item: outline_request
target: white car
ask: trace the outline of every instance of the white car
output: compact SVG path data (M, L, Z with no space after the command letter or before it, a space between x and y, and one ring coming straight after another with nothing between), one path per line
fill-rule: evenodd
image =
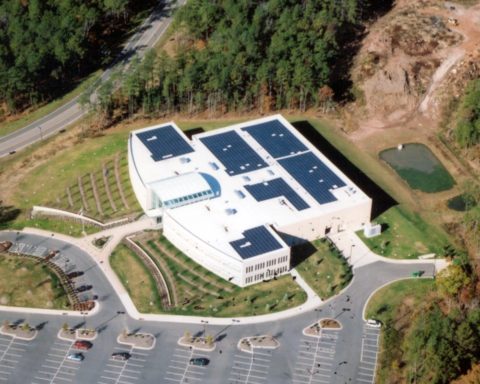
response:
M373 328L381 328L382 325L380 321L373 319L369 319L366 321L366 325Z

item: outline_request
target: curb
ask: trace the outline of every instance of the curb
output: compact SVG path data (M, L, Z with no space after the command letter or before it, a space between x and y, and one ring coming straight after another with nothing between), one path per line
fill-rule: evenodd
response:
M156 344L156 339L153 334L147 333L140 333L137 335L144 335L152 337L153 341L152 345L149 347L136 346L136 344L123 341L120 341L121 335L122 334L118 335L116 340L118 344L131 346L133 350L134 349L147 350L151 350L155 348Z

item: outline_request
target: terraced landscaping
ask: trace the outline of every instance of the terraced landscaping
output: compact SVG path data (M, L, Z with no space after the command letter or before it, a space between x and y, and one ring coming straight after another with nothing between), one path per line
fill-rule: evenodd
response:
M259 315L283 310L302 304L306 299L306 293L287 275L271 281L255 285L242 289L218 277L190 259L179 251L162 236L157 233L149 233L136 237L135 241L150 257L161 272L164 278L172 299L172 307L160 306L158 301L150 306L151 312L166 312L174 314L216 316L222 317ZM125 286L137 286L139 279L149 284L144 275L139 276L130 269L124 268L121 273L117 272ZM133 302L144 309L145 294L130 292ZM156 290L155 297L159 297L160 293Z
M75 182L65 188L64 194L58 195L54 202L46 205L76 213L83 211L84 215L103 221L127 216L128 215L138 213L140 209L137 202L129 180L128 165L126 154L117 153L114 158L108 160L103 163L101 168L93 172L78 176Z

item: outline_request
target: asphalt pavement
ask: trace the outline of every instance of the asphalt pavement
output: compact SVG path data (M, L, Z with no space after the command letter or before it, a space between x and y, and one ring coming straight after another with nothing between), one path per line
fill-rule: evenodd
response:
M147 383L273 383L326 383L330 384L349 383L372 383L376 366L378 342L378 330L366 326L362 316L364 304L374 290L391 281L410 276L413 271L423 268L427 276L433 272L431 264L394 264L379 261L356 269L354 279L348 288L339 295L315 309L287 319L257 324L206 325L206 332L213 335L217 341L216 349L212 352L195 351L177 344L178 339L187 331L194 335L203 335L204 324L185 324L134 320L125 313L121 302L99 267L90 256L78 248L53 238L3 232L0 236L0 240L6 239L31 246L57 250L68 259L67 267L85 271L85 279L92 282L93 290L99 299L99 311L90 316L52 316L32 313L0 312L0 321L25 321L40 328L37 338L30 342L0 336L0 383L122 383L126 384ZM70 362L65 358L71 351L71 344L57 338L57 333L66 321L70 326L96 328L99 333L92 349L84 352L85 360L80 363ZM151 332L158 340L152 351L137 350L116 343L117 336L126 328L132 331ZM281 345L277 350L254 349L253 354L242 352L236 346L241 337L270 334L277 338ZM342 330L324 330L319 338L304 336L301 330L323 317L335 318L342 323ZM123 351L131 353L132 358L125 362L111 360L111 353ZM192 357L207 357L211 363L204 367L191 366L189 362Z

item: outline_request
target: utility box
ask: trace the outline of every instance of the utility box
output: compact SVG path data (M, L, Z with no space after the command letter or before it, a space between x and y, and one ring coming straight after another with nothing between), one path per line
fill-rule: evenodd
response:
M381 234L381 225L379 224L375 224L369 223L365 225L364 230L364 236L367 238L371 238L377 236Z

